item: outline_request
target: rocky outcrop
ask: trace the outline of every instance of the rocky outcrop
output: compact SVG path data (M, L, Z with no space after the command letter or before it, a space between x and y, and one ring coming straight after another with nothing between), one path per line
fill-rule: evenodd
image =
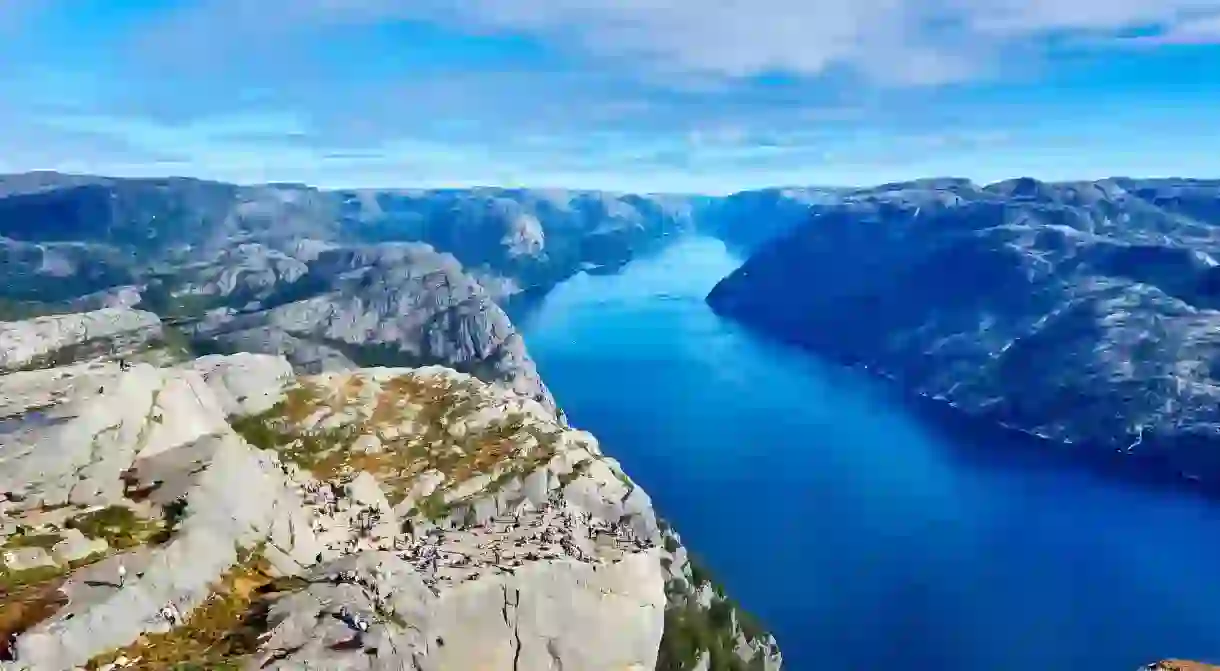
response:
M946 403L976 417L1138 465L1142 468L1220 483L1220 391L1214 362L1220 353L1220 303L1216 292L1220 251L1220 183L1192 180L1105 180L1101 182L1049 184L1023 178L980 188L962 180L889 185L853 193L839 203L813 208L810 222L761 249L707 297L715 310L827 355L889 377L910 392Z
M108 355L115 347L143 343L161 334L161 324L156 315L123 307L109 307L90 312L55 315L17 322L0 322L0 370L10 370L48 360L67 363L94 348L103 348Z
M734 608L699 578L676 534L657 521L648 497L600 450L594 437L561 424L546 404L447 368L370 368L298 377L280 356L246 354L209 356L170 365L101 356L64 365L22 370L0 378L0 590L0 635L12 645L0 655L3 670L166 669L186 662L206 668L377 669L690 669L715 657L729 668L779 668L773 639L742 625Z
M192 329L196 338L218 341L225 349L284 354L303 371L318 372L345 368L347 363L393 365L443 364L473 374L486 381L499 383L553 407L553 402L507 315L477 282L464 273L461 264L449 254L438 254L430 246L414 243L385 244L366 247L340 247L324 251L308 264L308 271L262 298L258 310L215 310Z

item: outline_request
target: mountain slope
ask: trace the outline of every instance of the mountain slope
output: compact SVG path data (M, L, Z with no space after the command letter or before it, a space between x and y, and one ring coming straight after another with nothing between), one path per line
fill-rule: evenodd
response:
M751 627L688 561L678 536L657 520L649 498L601 451L592 435L566 427L546 406L446 368L373 368L298 377L283 358L252 353L187 359L159 356L155 339L132 344L123 335L159 326L147 313L107 307L108 312L0 323L0 343L25 342L23 353L57 351L53 362L3 350L7 361L29 364L0 377L0 636L0 670L55 671L68 668L158 670L196 665L211 669L652 669L779 669L775 640ZM112 327L92 337L72 325L100 322ZM52 342L27 344L42 334L58 334ZM89 341L106 341L98 350L75 347Z
M412 243L384 243L379 245L328 248L306 263L296 259L264 274L225 276L224 268L199 267L196 277L169 289L177 295L195 296L217 305L189 329L195 339L213 342L222 350L285 354L299 370L314 372L363 365L408 365L441 364L475 375L486 381L499 383L552 407L554 403L508 316L450 255L437 253L427 245Z
M342 244L422 242L454 255L498 300L526 290L545 290L585 268L620 265L671 235L692 229L693 199L674 196L642 196L599 192L520 189L386 190L326 191L302 185L234 185L186 178L130 179L48 173L0 175L0 253L13 260L0 269L0 277L15 286L29 286L28 294L57 291L67 277L80 277L79 294L130 282L156 272L198 262L212 262L238 245L255 243L271 251L292 254L302 239Z
M1024 178L981 187L962 181L889 185L847 194L842 202L813 207L808 223L766 245L712 291L707 301L717 311L837 359L866 366L913 393L944 401L970 414L1058 441L1125 456L1148 467L1220 483L1220 269L1220 182L1199 180L1138 180L1117 178L1098 182L1050 184Z

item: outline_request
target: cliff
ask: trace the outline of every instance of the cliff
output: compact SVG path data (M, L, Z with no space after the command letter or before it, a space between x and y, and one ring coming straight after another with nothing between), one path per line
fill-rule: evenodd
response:
M679 536L658 520L648 497L599 447L595 437L564 425L542 402L445 367L367 368L298 375L283 357L248 353L194 357L166 339L154 316L124 307L0 324L7 372L0 379L0 633L8 643L0 667L9 670L213 668L217 669L777 669L781 661L773 639L750 625L686 558Z
M1220 182L1196 180L1115 180L1050 184L1024 178L981 187L959 179L889 185L845 194L840 200L810 207L808 222L760 248L740 269L717 285L707 299L714 310L820 353L888 377L907 391L948 404L968 414L1106 458L1116 456L1141 468L1220 484L1220 384L1215 363L1220 355L1220 236Z
M0 176L0 276L8 286L0 295L43 300L70 297L113 286L134 283L157 272L196 263L214 264L242 244L262 247L257 256L244 253L246 264L229 272L228 279L265 284L283 272L293 273L291 260L304 240L346 245L373 245L388 242L421 242L457 258L497 301L528 291L544 291L581 270L617 266L693 226L693 199L677 196L647 196L590 191L516 189L358 190L332 191L286 184L242 186L187 178L130 179L40 172Z

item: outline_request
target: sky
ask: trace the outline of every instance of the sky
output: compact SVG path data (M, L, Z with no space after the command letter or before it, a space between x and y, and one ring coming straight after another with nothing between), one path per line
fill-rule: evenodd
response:
M1220 177L1220 0L29 0L0 0L0 173L42 169L130 176L177 174L239 182L302 182L323 187L532 186L715 194L776 185L862 185L930 176L963 176L985 183L1018 175L1055 180L1127 175Z

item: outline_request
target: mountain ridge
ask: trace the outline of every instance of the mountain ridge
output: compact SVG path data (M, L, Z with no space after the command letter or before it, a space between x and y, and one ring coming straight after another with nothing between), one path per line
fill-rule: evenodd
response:
M1213 290L1220 244L1220 180L1114 178L1092 182L1047 183L1023 177L983 186L957 181L944 188L899 183L856 192L837 202L811 207L807 221L757 249L740 269L718 283L707 302L718 312L827 356L889 376L900 389L959 407L963 412L1061 443L1125 454L1189 479L1216 480L1220 475L1214 380L1209 365L1220 353L1211 334L1220 323Z

